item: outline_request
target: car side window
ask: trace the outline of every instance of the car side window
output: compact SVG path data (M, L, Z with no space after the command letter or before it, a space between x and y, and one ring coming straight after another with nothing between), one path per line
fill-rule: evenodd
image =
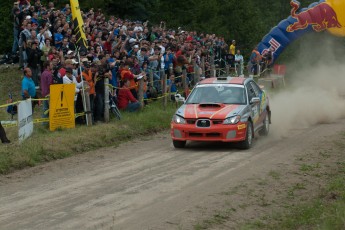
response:
M254 91L256 95L256 97L260 97L261 90L257 84L255 82L251 81L250 83L253 88Z
M246 84L246 86L248 95L249 103L253 97L256 97L255 92L251 84L249 83Z

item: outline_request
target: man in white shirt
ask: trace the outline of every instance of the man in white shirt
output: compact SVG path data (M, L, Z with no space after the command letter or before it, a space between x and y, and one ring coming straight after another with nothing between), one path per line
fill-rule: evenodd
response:
M77 99L77 95L80 91L80 90L82 87L82 82L78 83L75 76L74 77L72 68L68 67L66 69L66 74L63 78L63 84L74 84L76 85L75 96L75 102Z
M243 76L243 61L244 63L243 57L240 52L240 50L237 50L237 53L235 55L235 69L238 77L239 76Z

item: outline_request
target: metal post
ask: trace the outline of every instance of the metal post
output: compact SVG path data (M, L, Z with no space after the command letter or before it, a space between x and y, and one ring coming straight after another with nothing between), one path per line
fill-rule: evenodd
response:
M110 118L109 117L109 108L110 110L109 105L109 80L110 79L106 78L104 80L104 96L105 94L104 101L104 118L105 122L109 122Z

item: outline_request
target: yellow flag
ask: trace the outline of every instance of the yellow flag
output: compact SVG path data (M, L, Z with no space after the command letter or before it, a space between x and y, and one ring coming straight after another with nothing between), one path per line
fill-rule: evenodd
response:
M87 39L84 30L84 23L82 18L78 0L70 0L71 9L72 13L72 19L74 26L74 33L76 36L77 44L81 50L86 50L88 46L87 43Z

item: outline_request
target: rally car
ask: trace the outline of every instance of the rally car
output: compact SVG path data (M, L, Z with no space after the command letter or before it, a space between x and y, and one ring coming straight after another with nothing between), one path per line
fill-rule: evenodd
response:
M233 142L239 142L239 148L248 149L252 146L253 139L256 134L264 135L268 135L271 121L271 112L268 97L266 92L258 86L254 80L250 78L234 77L219 77L217 78L208 78L200 82L195 86L185 102L176 112L171 121L171 135L174 147L179 148L185 147L187 141L210 141Z

